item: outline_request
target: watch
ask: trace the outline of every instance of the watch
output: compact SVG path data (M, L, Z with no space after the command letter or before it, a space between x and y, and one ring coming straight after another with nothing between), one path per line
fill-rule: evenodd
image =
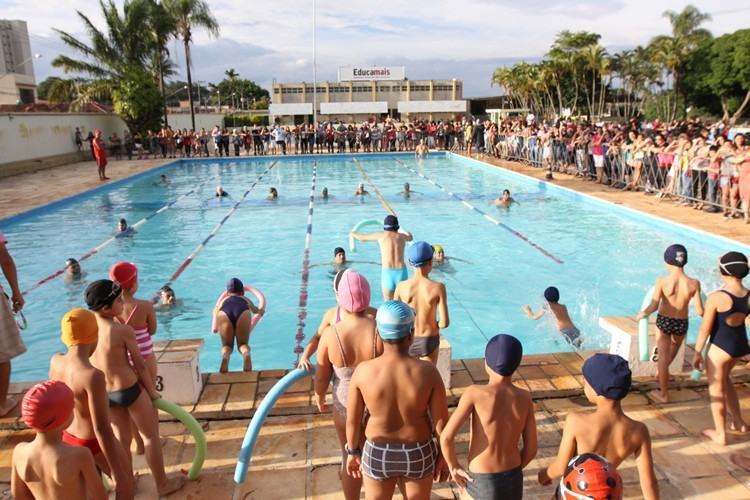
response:
M345 450L348 456L361 456L363 451L359 448L353 448L353 449L348 447L348 444L345 444Z

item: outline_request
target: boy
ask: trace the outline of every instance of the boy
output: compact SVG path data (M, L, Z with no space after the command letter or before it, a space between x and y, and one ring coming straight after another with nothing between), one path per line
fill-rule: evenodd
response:
M544 292L544 297L548 304L544 306L536 313L533 313L529 305L525 305L522 309L530 319L537 320L541 318L547 311L551 311L555 318L558 329L565 339L574 349L579 350L582 345L583 339L579 330L573 323L568 313L567 307L559 302L560 295L559 290L555 287L548 287Z
M471 385L464 393L440 436L441 448L454 481L466 490L473 499L480 500L500 498L509 499L521 499L523 495L523 470L537 454L537 434L533 403L530 393L513 385L511 378L521 362L523 349L520 341L510 335L500 334L489 340L485 352L485 370L489 376L487 385ZM463 424L471 416L471 428L469 448L469 473L460 464L456 456L455 438ZM519 438L523 440L523 448L518 449Z
M22 401L22 418L25 424L37 432L33 442L18 444L14 449L12 458L11 491L13 497L17 500L50 499L87 499L105 500L107 496L90 452L84 448L70 446L62 441L63 430L71 423L74 404L74 394L64 383L56 381L47 381L36 385L27 392Z
M62 441L73 446L86 448L90 450L96 464L101 470L115 479L117 499L127 499L133 497L132 471L125 450L116 439L111 427L104 374L92 366L89 359L96 348L98 336L98 328L95 314L80 307L67 312L61 322L61 339L67 348L67 354L55 354L50 361L50 379L62 382L73 391L74 403L72 422L62 434Z
M104 372L112 422L116 436L125 450L129 451L132 438L131 418L142 437L144 443L146 460L154 478L159 496L166 496L180 489L184 484L184 477L180 476L168 478L165 472L158 430L158 417L152 406L152 401L161 397L154 389L154 382L141 355L133 329L129 326L115 322L115 318L122 314L123 306L120 285L110 280L98 280L88 286L85 293L85 299L89 309L95 312L99 334L97 347L91 359L94 366ZM129 462L133 459L128 455ZM132 360L133 367L128 362Z
M445 284L428 279L432 268L432 263L434 248L424 241L417 241L408 250L409 263L415 268L414 275L405 281L400 282L396 287L394 299L403 301L416 311L416 315L414 339L408 351L411 356L430 360L436 365L439 351L440 337L440 330L449 327L449 321L446 289Z
M687 276L683 270L688 261L688 254L686 248L678 243L668 247L664 254L665 267L669 274L665 277L660 277L656 279L652 301L647 308L637 314L636 318L637 322L658 310L656 325L658 330L657 337L658 367L656 376L659 384L659 389L649 392L650 396L659 403L667 403L669 399L669 366L675 358L680 347L686 336L688 329L688 312L690 301L694 299L694 306L699 316L703 316L704 309L701 295L700 282Z
M598 353L587 359L583 366L584 392L588 400L596 405L595 411L579 411L568 413L557 458L553 462L547 469L542 469L539 473L538 479L541 485L548 485L565 473L567 464L575 455L585 453L595 453L605 457L616 469L629 456L635 456L643 497L647 500L654 500L660 497L654 472L649 431L645 425L626 416L622 410L621 401L627 394L631 385L631 372L626 361L617 355Z

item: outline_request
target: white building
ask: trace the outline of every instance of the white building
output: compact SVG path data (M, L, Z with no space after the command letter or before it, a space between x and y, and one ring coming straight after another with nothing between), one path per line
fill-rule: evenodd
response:
M0 104L34 103L36 96L36 85L33 67L33 60L26 22L19 20L0 20Z

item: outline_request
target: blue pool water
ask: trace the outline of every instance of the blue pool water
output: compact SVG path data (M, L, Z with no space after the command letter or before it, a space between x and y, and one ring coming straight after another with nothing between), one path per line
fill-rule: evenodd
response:
M573 319L586 336L585 348L602 348L608 341L597 325L598 316L635 314L647 289L662 270L662 252L667 245L680 241L690 249L688 273L700 278L708 291L717 286L716 257L730 249L748 250L740 245L621 209L515 174L460 157L436 155L419 164L408 154L399 158L564 261L559 264L508 231L493 224L394 161L392 156L359 156L363 168L400 217L402 226L420 239L443 245L447 254L470 262L453 261L454 274L435 273L447 285L451 325L444 333L452 344L454 357L481 357L486 339L499 332L509 332L522 339L527 354L569 350L548 317L534 323L521 312L522 305L541 306L544 287L557 285ZM30 326L23 334L29 350L13 362L13 380L45 378L50 355L61 350L58 321L69 308L83 305L82 292L89 281L105 277L110 266L121 259L134 262L140 267L140 297L150 298L229 211L231 203L216 204L212 195L217 183L238 198L274 160L186 160L29 214L0 221L0 229L8 236L23 290L62 266L66 257L79 257L111 236L118 219L124 216L131 224L208 179L203 186L142 226L134 237L116 241L82 264L86 275L81 283L69 284L59 277L29 293L25 310ZM334 247L347 246L348 231L359 220L387 215L375 195L361 199L352 195L362 176L351 158L331 156L314 159L286 158L280 160L173 285L182 307L160 315L156 339L204 338L207 343L200 362L204 371L218 370L220 338L210 332L212 307L229 277L236 276L262 290L268 298L268 312L251 337L254 368L291 368L295 355L299 295L313 161L318 161L317 194L325 185L333 197L326 202L316 197L310 255L313 265L331 261ZM325 309L334 305L330 266L316 266L310 272L308 316L304 332L309 339ZM366 263L353 265L371 281L375 306L380 303L380 266ZM360 243L358 253L348 256L356 261L379 262L379 253L374 243ZM495 208L490 203L506 187L521 202L508 210ZM397 194L406 181L417 193L407 200ZM159 174L165 172L173 184L168 188L153 185ZM275 202L264 201L270 185L278 188L281 198ZM240 369L239 355L233 356L232 369ZM692 321L690 339L695 337L698 321Z

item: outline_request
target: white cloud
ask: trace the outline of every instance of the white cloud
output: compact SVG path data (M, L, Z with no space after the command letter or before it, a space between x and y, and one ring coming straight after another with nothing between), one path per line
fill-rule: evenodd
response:
M666 9L680 10L688 3L682 0L511 0L439 0L404 2L395 0L350 0L346 2L323 2L318 0L317 60L319 77L333 79L340 64L405 64L410 78L456 78L464 80L467 94L487 94L498 91L489 87L489 73L495 61L539 58L546 52L556 33L564 29L594 31L602 34L602 44L612 47L628 47L647 43L650 38L669 29L668 21L660 15ZM312 80L312 0L281 0L267 5L239 0L211 0L210 5L221 26L220 40L209 40L205 32L197 31L194 59L196 79L214 81L221 79L226 68L233 67L243 76L269 86L271 80ZM64 48L52 31L53 27L76 33L83 31L75 10L83 10L96 24L101 22L97 0L36 0L31 11L28 1L0 0L0 11L5 18L28 20L34 51L43 53L45 57L34 62L39 79L58 72L48 64ZM745 27L748 9L746 0L723 0L719 3L708 0L692 1L701 10L716 13L707 27L717 35ZM172 51L180 65L185 61L179 47ZM430 74L430 67L440 74Z

